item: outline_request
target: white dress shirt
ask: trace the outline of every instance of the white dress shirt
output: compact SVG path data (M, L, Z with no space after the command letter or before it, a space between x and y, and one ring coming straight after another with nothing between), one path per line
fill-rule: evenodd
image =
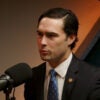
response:
M67 71L72 59L72 52L69 57L55 68L56 73L57 71L57 76L58 88L58 92L59 98L58 96L59 100L61 100L62 96L63 87L66 73L67 73ZM46 64L46 74L44 88L44 100L47 100L48 88L50 77L50 76L49 72L52 68L48 62Z

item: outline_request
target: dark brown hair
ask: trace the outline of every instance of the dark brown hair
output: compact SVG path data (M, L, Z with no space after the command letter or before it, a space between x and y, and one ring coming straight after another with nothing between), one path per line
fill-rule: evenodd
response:
M38 22L38 26L39 24L39 22L45 17L56 19L58 19L63 18L64 26L64 28L63 29L67 36L74 35L76 36L76 39L70 46L72 50L74 48L76 43L78 40L77 36L78 28L79 24L77 16L70 10L69 9L59 8L53 8L51 9L50 9L45 12L39 17Z

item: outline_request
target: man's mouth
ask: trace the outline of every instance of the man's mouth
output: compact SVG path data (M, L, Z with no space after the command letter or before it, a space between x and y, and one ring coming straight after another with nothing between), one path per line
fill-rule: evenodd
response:
M48 53L48 51L46 50L40 50L40 54L45 55L49 54Z

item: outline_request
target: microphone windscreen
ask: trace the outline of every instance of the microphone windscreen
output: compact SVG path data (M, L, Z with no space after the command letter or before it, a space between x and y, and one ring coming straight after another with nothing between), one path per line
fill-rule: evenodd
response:
M4 72L11 77L11 79L15 80L14 81L13 86L15 87L22 84L23 83L32 77L32 70L28 64L24 63L19 63L19 64L12 66L14 67L9 68Z

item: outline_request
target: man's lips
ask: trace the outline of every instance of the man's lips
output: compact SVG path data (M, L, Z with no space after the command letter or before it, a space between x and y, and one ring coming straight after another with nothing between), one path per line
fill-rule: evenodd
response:
M48 51L47 50L40 50L40 54L46 54L44 55L48 54Z

